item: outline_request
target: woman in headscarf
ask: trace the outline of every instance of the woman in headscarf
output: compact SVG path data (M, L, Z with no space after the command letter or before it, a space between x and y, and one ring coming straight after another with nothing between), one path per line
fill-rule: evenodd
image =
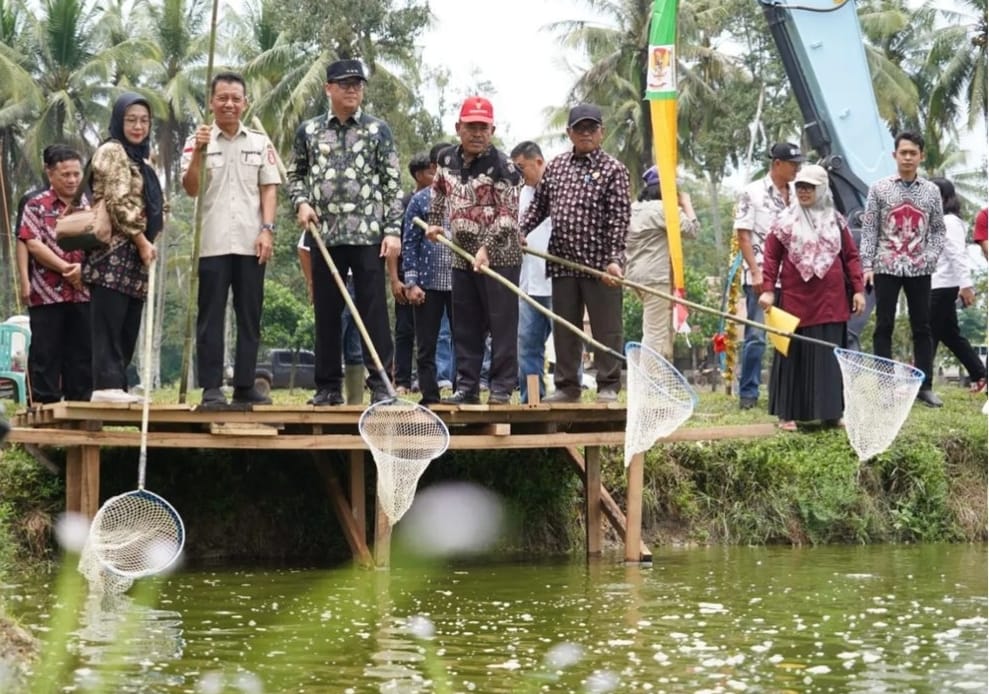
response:
M846 325L851 313L861 312L865 306L864 285L859 255L843 217L835 210L826 171L822 166L806 165L795 177L796 203L787 208L771 228L764 247L763 290L758 302L767 312L774 304L801 319L795 333L844 346L846 341ZM839 365L830 348L792 339L787 358L776 352L771 375L769 411L779 417L781 430L796 431L798 421L822 420L826 425L840 426L843 409L842 380ZM779 299L774 293L779 282Z
M931 278L931 322L933 349L935 354L939 343L943 343L967 370L973 393L987 389L987 368L966 338L960 333L956 310L956 300L960 298L965 307L972 304L975 298L966 248L967 227L959 216L960 204L953 184L945 178L932 178L932 182L937 185L941 193L946 231L945 245L939 257L935 271Z
M83 269L83 279L91 288L93 370L93 401L110 402L139 402L140 398L127 392L126 372L134 353L147 291L148 267L157 258L153 241L163 226L163 198L158 176L147 160L150 155L151 111L149 102L138 94L125 92L114 103L109 128L110 138L100 145L91 159L91 184L94 203L104 199L112 224L112 236L108 246L89 252Z

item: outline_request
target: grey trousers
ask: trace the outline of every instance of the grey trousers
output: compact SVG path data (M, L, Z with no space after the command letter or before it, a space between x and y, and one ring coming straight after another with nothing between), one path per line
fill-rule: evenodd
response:
M552 280L552 302L554 313L578 326L583 325L584 311L586 307L593 338L619 353L623 352L622 293L621 287L610 287L594 278L559 277ZM581 387L579 373L584 342L568 329L556 329L554 333L554 344L556 355L554 378L556 389L571 393L579 393ZM622 363L618 358L594 349L594 363L598 390L620 391Z

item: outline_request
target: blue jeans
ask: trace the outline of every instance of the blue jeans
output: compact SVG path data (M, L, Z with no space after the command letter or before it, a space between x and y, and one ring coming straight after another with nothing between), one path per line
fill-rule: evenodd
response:
M342 313L341 320L341 334L343 337L343 358L345 366L363 365L362 339L350 312L348 308L345 306ZM353 299L355 295L352 284L348 282L348 289Z
M452 333L450 323L450 315L448 311L444 311L440 326L436 349L437 381L448 381L452 384L455 383L456 370L455 357L452 344Z
M758 399L762 364L766 344L765 331L746 325L744 333L744 341L742 350L741 369L739 380L739 395L741 399ZM751 285L743 285L746 297L747 318L752 321L764 323L764 313L758 303L758 294Z
M527 302L520 299L519 306L518 349L519 375L519 384L522 404L528 402L527 375L535 374L539 376L539 395L541 400L545 394L544 376L545 354L545 343L552 331L552 324L550 320ZM547 309L552 309L552 296L532 296L531 298Z

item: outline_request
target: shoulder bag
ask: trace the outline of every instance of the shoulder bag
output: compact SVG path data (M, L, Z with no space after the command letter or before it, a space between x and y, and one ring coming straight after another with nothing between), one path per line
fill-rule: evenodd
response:
M112 232L111 220L103 199L91 205L88 209L80 207L85 188L81 185L79 191L73 200L56 222L55 231L56 242L64 251L89 251L102 248L109 244ZM86 167L83 181L89 181L91 161Z

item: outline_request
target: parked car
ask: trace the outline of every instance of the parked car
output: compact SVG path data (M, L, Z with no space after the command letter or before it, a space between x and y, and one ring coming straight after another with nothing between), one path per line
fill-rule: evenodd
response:
M311 389L315 387L314 375L315 365L315 354L309 350L297 350L281 348L276 348L268 351L263 361L259 362L256 367L255 386L260 393L267 394L274 388L285 388L294 387Z

